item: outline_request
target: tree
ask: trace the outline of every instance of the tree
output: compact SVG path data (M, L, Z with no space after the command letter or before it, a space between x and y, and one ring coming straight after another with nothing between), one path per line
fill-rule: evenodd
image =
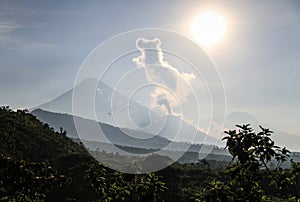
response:
M115 171L110 170L104 167L100 164L93 163L88 165L88 168L85 172L85 179L87 179L92 187L98 195L98 200L102 201L157 201L159 198L161 193L166 190L165 183L161 181L159 176L155 175L154 173L150 173L141 175L135 175L122 173Z
M226 131L227 136L222 139L226 141L226 146L232 156L232 160L226 169L226 172L229 177L229 180L214 180L208 183L201 193L197 194L196 195L199 201L272 201L279 198L294 200L296 201L300 198L299 194L300 186L299 182L300 180L299 176L300 164L292 161L292 168L288 170L282 169L282 163L286 161L290 153L287 149L276 146L270 137L273 132L260 126L261 130L260 132L256 133L251 129L249 124L241 126L237 124L238 130ZM271 170L269 169L268 164L271 160L276 161L276 166Z

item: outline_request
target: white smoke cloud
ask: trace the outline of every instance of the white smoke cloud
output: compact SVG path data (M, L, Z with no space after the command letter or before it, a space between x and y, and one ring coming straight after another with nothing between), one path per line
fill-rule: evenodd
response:
M160 86L157 86L151 95L152 99L152 106L160 106L164 109L170 114L177 115L174 111L174 107L177 107L185 101L189 95L191 91L190 86L190 82L196 78L196 77L193 73L181 72L175 67L170 64L164 60L164 53L161 48L161 43L160 39L156 38L149 40L150 39L139 38L136 42L136 48L140 51L141 55L133 59L133 63L134 61L138 67L143 69L145 73L147 81L150 83L158 84Z

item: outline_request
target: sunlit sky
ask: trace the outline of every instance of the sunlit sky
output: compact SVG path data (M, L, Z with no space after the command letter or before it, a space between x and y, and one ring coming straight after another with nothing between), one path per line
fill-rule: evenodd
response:
M182 34L201 44L201 38L195 37L195 32L191 31L191 25L196 18L207 11L213 11L224 20L226 27L223 34L212 43L203 47L219 69L224 82L227 98L227 112L244 111L254 115L263 122L275 126L281 130L295 134L300 134L300 78L300 2L296 0L292 1L196 1L92 1L85 2L63 1L21 1L1 0L0 5L0 105L9 105L14 108L30 108L50 100L61 94L72 87L79 67L91 50L105 40L119 33L133 29L142 28L162 28L171 30ZM218 32L222 32L222 22L219 22Z

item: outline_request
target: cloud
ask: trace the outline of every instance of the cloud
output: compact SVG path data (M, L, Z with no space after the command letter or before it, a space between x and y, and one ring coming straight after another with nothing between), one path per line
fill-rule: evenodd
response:
M14 23L6 22L0 22L0 35L1 35L12 32L13 31L19 28L20 28L22 27Z
M177 107L184 102L185 102L191 91L190 84L196 77L193 73L181 72L175 67L167 62L164 58L164 53L161 47L161 43L160 39L156 38L150 40L148 39L140 38L136 40L136 48L140 51L141 55L133 59L137 66L138 67L143 69L145 73L146 78L149 83L157 84L156 89L151 93L152 101L152 106L160 106L164 109L166 109L169 114L179 115L175 113L174 107Z
M30 41L11 34L15 32L17 33L20 29L33 28L38 28L44 24L28 25L22 25L9 21L1 21L0 19L0 48L6 49L9 50L28 50L37 49L52 48L56 46L53 44L38 42Z
M161 106L166 109L169 114L174 114L172 107L171 109L171 104L168 99L169 98L164 95L166 94L159 94L156 98L156 103L160 105Z

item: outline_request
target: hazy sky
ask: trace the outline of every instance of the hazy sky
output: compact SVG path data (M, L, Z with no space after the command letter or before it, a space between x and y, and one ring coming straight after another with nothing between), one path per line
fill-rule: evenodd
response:
M0 105L9 105L14 108L21 107L33 107L54 98L72 87L79 67L91 50L105 40L119 33L133 29L142 28L163 28L178 32L190 38L189 27L194 17L207 10L213 10L225 18L227 25L227 31L221 41L206 51L218 67L224 82L227 98L227 112L245 111L255 115L258 119L279 129L296 134L300 134L300 78L300 1L184 1L79 1L34 1L30 0L25 1L1 0L0 5Z

